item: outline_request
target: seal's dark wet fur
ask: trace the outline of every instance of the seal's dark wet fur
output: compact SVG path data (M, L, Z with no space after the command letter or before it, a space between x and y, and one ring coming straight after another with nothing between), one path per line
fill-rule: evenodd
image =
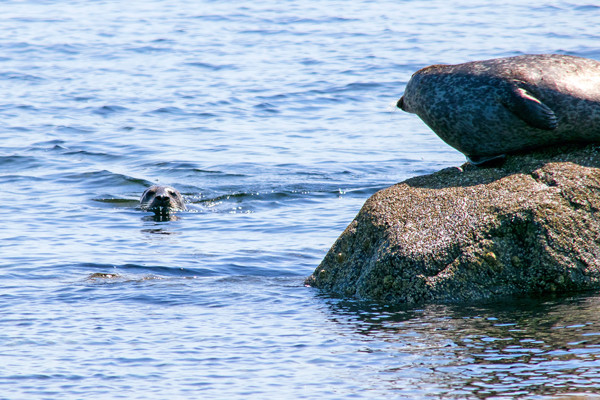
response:
M439 137L474 161L479 161L505 154L570 142L600 142L600 62L573 56L548 54L544 55L528 55L471 62L455 65L433 65L417 71L407 84L404 95L397 101L397 106L405 111L417 114Z

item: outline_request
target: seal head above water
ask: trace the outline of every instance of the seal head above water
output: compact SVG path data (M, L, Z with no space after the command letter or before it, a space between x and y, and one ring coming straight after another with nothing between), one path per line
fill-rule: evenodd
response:
M600 142L600 62L585 58L563 55L547 54L543 55L526 55L471 62L455 65L433 65L417 71L410 79L403 95L397 102L397 106L406 112L415 113L444 141L464 154L475 164L507 154L571 142Z
M154 185L147 189L142 195L140 199L140 207L144 210L153 212L157 215L167 215L174 211L182 211L186 210L184 200L182 196L177 190L170 186L162 186Z

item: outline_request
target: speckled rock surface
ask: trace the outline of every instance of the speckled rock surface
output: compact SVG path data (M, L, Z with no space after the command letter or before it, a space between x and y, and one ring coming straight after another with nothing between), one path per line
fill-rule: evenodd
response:
M430 175L415 177L374 194L334 244L322 262L306 281L310 285L343 296L403 303L468 301L509 295L593 289L600 288L600 145L583 147L564 147L522 155L509 156L501 167L480 169L467 164L460 168L448 168Z

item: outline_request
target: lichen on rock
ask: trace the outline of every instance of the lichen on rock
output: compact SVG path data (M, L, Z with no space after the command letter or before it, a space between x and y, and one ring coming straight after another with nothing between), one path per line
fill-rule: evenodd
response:
M356 298L408 303L432 301L451 302L494 298L499 296L594 289L600 287L600 148L597 144L584 147L568 146L507 157L503 165L492 168L477 168L467 164L457 168L448 168L433 174L412 178L374 194L334 244L322 262L307 280L307 284L333 293Z

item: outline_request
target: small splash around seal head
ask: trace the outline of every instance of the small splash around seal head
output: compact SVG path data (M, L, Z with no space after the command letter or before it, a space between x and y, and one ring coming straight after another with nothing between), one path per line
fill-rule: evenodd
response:
M164 186L154 185L147 189L142 195L140 199L140 206L142 210L154 212L157 215L168 215L172 212L177 211L185 211L186 209L183 197L177 190L170 186Z

